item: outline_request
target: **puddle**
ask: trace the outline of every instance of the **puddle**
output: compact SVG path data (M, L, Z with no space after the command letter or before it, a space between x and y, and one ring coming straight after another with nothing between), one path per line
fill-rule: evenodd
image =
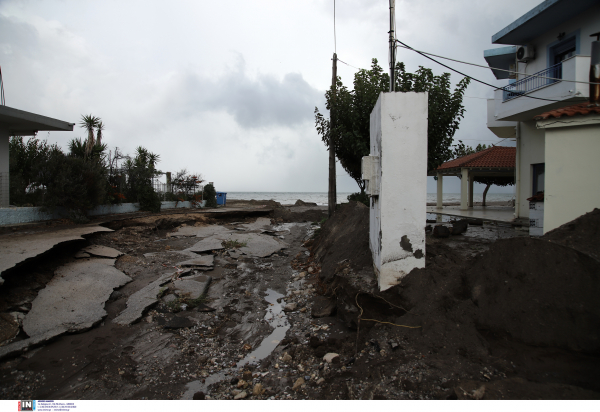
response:
M205 378L204 381L198 380L191 382L186 385L186 391L181 399L190 400L196 392L202 392L209 394L208 386L221 381L234 374L237 370L250 363L256 363L270 355L283 338L284 339L287 332L290 327L287 317L283 311L285 301L277 302L277 300L285 296L271 289L267 289L265 299L269 304L264 318L274 329L272 333L263 339L260 345L239 362L237 362L236 368L228 368Z

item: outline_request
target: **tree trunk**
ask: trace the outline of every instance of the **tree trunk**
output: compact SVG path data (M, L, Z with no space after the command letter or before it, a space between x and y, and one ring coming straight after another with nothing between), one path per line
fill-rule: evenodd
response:
M491 185L492 184L487 184L485 189L484 190L483 195L483 199L482 206L486 206L486 196L489 189Z

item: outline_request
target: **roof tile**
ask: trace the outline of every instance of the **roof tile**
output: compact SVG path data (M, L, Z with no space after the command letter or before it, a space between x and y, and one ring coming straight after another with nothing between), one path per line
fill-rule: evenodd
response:
M580 104L573 105L550 111L543 113L535 117L535 120L544 120L550 118L559 118L563 116L569 116L594 114L600 114L600 106L590 105L590 102L578 103Z
M515 168L516 151L516 147L509 147L493 146L488 149L446 162L440 166L435 170L442 170L456 168Z

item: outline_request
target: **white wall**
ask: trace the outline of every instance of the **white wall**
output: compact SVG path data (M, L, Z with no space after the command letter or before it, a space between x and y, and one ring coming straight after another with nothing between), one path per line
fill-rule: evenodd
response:
M532 164L545 163L545 154L544 132L536 128L536 122L532 120L533 121L521 122L520 127L520 138L518 144L518 149L521 155L516 158L520 160L519 168L520 172L519 203L519 217L529 218L529 203L526 199L532 196L533 185L532 178Z
M370 243L380 290L384 290L396 284L414 268L423 268L425 264L425 232L427 185L427 120L428 98L427 93L381 93L370 118L371 155L380 157L380 166L378 170L380 185L380 196L371 198L370 223Z
M600 208L600 163L597 158L600 153L600 115L597 124L582 125L576 126L571 123L562 123L547 121L538 123L541 127L546 126L545 133L545 155L546 159L545 174L544 233L572 220L596 208Z

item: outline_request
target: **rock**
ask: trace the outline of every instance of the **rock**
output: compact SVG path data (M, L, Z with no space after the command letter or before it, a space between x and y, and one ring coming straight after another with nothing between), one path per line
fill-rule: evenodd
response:
M242 375L242 379L248 381L249 383L252 379L252 372L247 370L245 371L244 371Z
M295 202L294 206L317 206L317 203L311 202L305 202L299 199Z
M315 318L327 317L331 316L335 313L336 309L336 303L325 297L317 295L313 299L311 311L312 316Z
M244 391L240 393L234 397L234 400L245 399L247 397L247 393L248 392Z
M328 353L322 358L328 363L339 363L340 361L340 359L339 354L335 353Z
M316 381L317 386L318 385L320 385L324 383L325 381L326 380L322 377L320 378Z
M80 251L76 253L74 257L78 259L87 258L91 257L89 256L91 255L87 253L82 251Z
M283 309L284 312L291 312L297 309L297 303L293 302L294 303L290 303L286 304L284 308Z
M304 378L300 377L295 382L292 387L292 390L297 391L305 384L305 382Z
M308 273L310 274L314 272L314 268L312 266L308 268Z
M301 272L298 276L298 278L304 278L307 274L307 272Z
M237 385L237 383L238 383L240 379L236 377L235 377L231 379L230 383L233 385Z
M292 360L293 359L291 355L290 355L286 352L283 356L281 360L285 363L290 363Z
M252 392L253 396L258 396L262 395L265 391L263 388L263 386L261 383L257 383L254 387Z
M301 313L305 313L307 310L307 308L305 307L301 308L300 311Z
M447 227L443 225L439 225L434 227L433 232L433 236L437 238L448 238L450 235L450 229Z
M452 235L456 235L461 234L466 232L468 228L468 224L466 220L458 220L460 221L453 222L451 232Z
M241 379L240 379L237 384L237 388L244 388L248 386L247 382L245 380Z
M173 301L177 299L177 297L175 295L171 294L164 296L162 300L163 300L164 303L168 303Z
M205 396L204 392L195 392L192 399L195 400L205 400L206 396Z

